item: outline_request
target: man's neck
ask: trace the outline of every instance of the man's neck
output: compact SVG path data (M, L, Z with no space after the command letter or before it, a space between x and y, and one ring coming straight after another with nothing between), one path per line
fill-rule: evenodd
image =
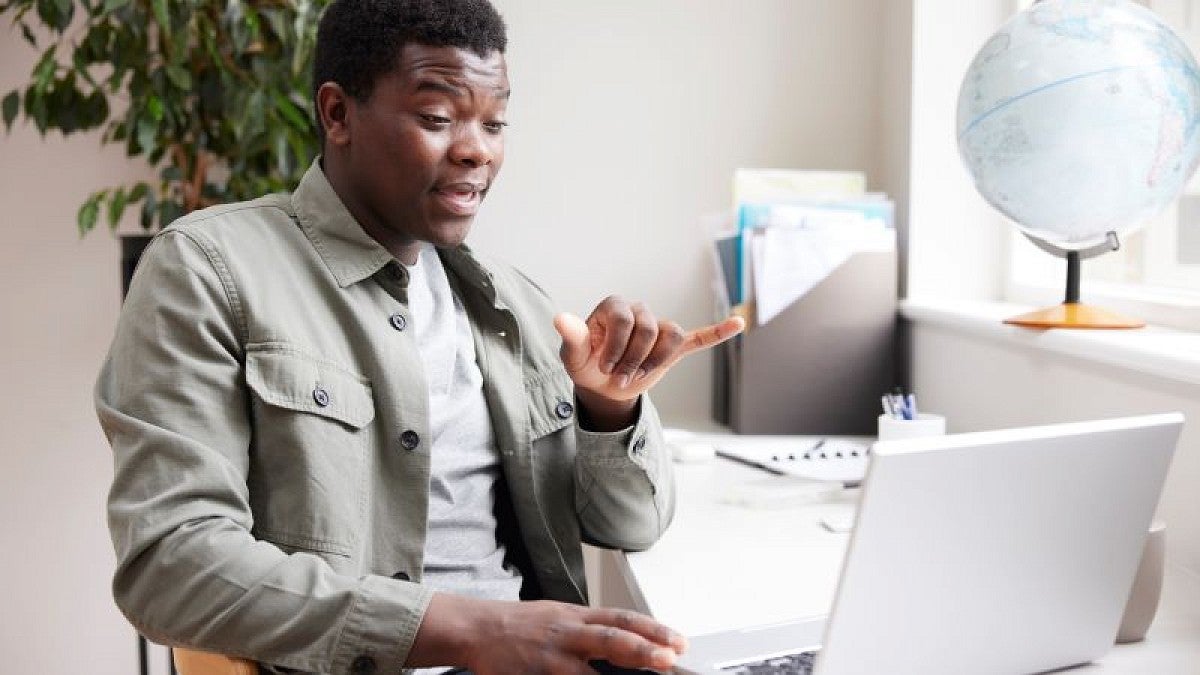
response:
M337 161L331 161L323 156L320 160L320 166L335 193L364 232L391 253L399 262L410 266L416 263L423 242L395 232L385 226L382 219L360 200L353 184Z

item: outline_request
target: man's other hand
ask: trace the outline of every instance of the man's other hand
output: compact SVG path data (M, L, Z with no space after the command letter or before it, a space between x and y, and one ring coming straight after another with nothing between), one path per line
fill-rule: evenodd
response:
M489 601L439 593L434 595L413 645L408 666L437 665L465 665L474 675L505 675L511 673L596 674L587 661L601 659L625 668L668 671L687 645L684 637L647 616L626 610L585 607L552 601L518 602Z

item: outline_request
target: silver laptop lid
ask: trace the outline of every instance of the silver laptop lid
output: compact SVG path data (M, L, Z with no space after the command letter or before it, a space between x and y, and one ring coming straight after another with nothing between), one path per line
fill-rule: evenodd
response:
M1031 673L1093 660L1111 646L1184 418L1178 413L877 443L817 669L818 675L854 675L883 672L937 674Z

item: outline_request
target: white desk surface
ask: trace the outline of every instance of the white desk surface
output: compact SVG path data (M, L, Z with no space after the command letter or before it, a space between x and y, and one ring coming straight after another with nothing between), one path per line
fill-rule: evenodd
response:
M849 535L828 532L819 522L824 515L850 514L857 498L857 490L834 490L820 484L776 475L718 458L703 464L674 464L677 483L677 510L671 527L651 550L618 556L618 567L638 607L685 634L695 635L731 628L829 613ZM1156 618L1145 642L1117 646L1098 662L1069 672L1114 674L1200 675L1200 577L1168 562L1163 594ZM708 435L711 440L729 440L730 436Z

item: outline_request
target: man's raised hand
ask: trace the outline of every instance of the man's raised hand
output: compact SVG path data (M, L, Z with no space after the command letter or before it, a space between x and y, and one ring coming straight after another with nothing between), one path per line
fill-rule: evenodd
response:
M577 388L612 401L632 401L657 383L674 364L686 356L716 345L740 333L745 327L744 319L735 316L713 325L686 332L674 321L659 321L641 302L628 302L618 296L610 296L600 303L585 322L569 312L560 314L554 318L555 327L563 339L560 355L566 369Z

